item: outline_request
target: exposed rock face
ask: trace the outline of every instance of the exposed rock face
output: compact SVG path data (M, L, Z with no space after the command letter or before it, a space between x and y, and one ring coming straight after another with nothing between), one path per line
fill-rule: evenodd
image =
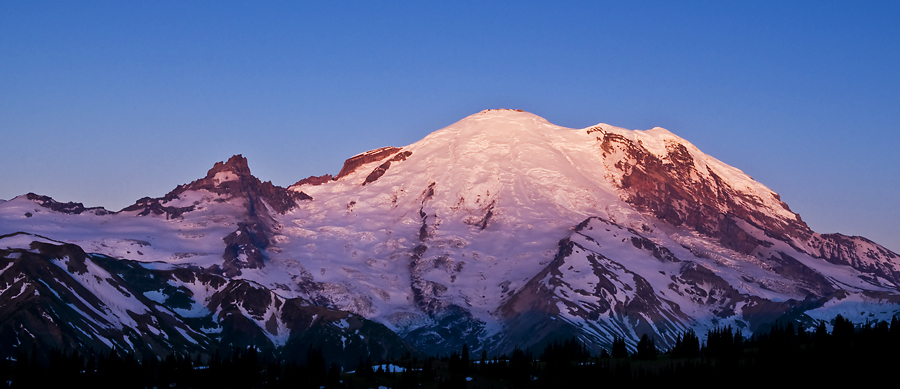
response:
M770 256L767 260L772 266L773 270L782 276L796 280L798 283L798 293L820 297L828 295L835 292L835 287L826 277L803 264L795 258L783 252L778 252L777 255Z
M596 135L603 154L613 156L610 163L623 173L620 184L626 195L625 201L675 226L683 225L718 240L723 246L745 254L753 254L760 246L769 247L772 243L764 239L755 238L739 225L743 221L766 232L766 237L786 242L796 249L835 264L847 265L864 272L875 274L900 285L900 256L862 237L849 237L839 234L816 234L773 193L749 193L737 189L702 161L698 161L685 144L673 141L665 143L665 155L655 154L639 142L628 139L619 134L606 132L601 127L594 127L586 132ZM783 270L806 268L795 275L809 274L812 270L779 255L770 258L782 264ZM827 282L819 276L813 288L819 296L828 292ZM772 205L787 213L770 212ZM705 167L705 171L699 171L698 167ZM796 264L786 266L785 261Z
M331 174L326 174L321 176L311 176L307 178L301 180L290 186L293 187L298 187L304 185L310 185L314 186L321 185L325 183L333 181L334 179Z
M251 216L262 217L266 213L266 204L276 212L283 214L296 206L296 201L312 199L301 192L290 191L284 188L273 185L270 181L262 182L251 174L246 159L240 155L235 155L225 162L217 162L208 172L205 178L198 180L186 185L180 186L165 196L168 197L175 196L188 190L207 190L213 193L235 197L245 197L247 201L247 208Z
M194 206L181 207L165 206L160 203L164 199L156 199L148 197L144 197L136 201L136 203L121 210L121 212L141 211L136 215L141 216L146 216L150 214L159 215L165 215L167 219L183 217L183 214L194 210Z
M808 242L809 248L807 252L816 257L824 259L831 263L839 265L847 265L863 272L879 276L891 281L900 286L900 255L889 250L863 237L836 234L815 234Z
M370 173L366 178L362 185L366 185L367 184L375 181L379 178L386 173L392 162L396 162L403 161L412 154L410 151L405 151L397 154L389 160L382 164Z
M346 160L339 174L334 179L338 180L352 173L360 166L369 163L382 160L401 150L400 148L392 147L384 147L369 151L357 155Z
M80 214L86 211L91 211L95 214L102 215L111 213L102 207L92 207L88 208L84 207L82 203L73 202L61 203L54 200L51 197L39 195L32 193L26 194L26 198L35 202L41 206L52 210L58 212L69 214Z
M600 128L596 127L587 132L596 134L603 155L617 156L609 161L614 168L623 172L620 185L627 195L625 200L642 210L649 212L658 218L676 226L683 225L715 238L727 247L743 253L750 253L762 243L748 234L736 224L736 220L743 220L768 232L772 238L788 242L808 239L812 233L808 226L773 193L748 194L732 187L710 167L701 161L697 161L685 145L672 141L665 144L666 155L656 155L641 144L614 133L609 133ZM762 196L770 196L776 205L794 217L778 217L766 211ZM704 172L697 169L705 168Z
M615 168L624 172L620 185L627 195L626 201L673 225L684 225L716 239L724 246L742 253L751 254L762 245L769 247L772 243L755 238L739 226L738 221L745 222L766 232L767 237L783 241L815 257L837 264L848 265L860 271L872 273L900 285L900 257L864 238L844 236L840 234L816 234L773 193L748 194L733 187L707 165L706 172L697 171L699 164L685 145L674 142L667 143L665 156L656 155L640 144L616 134L597 129L598 141L603 152L610 155L618 153L621 157L613 162ZM767 200L793 215L786 217L766 211L764 196L772 196ZM815 282L822 285L821 279Z
M224 238L226 248L223 257L225 261L223 268L227 277L234 277L241 274L240 268L251 268L253 269L265 267L265 251L270 243L266 232L259 224L239 223L238 229Z

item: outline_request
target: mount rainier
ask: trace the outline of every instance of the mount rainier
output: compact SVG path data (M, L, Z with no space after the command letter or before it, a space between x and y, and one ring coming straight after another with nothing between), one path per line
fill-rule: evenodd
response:
M174 351L203 355L219 348L255 346L271 354L301 360L310 346L322 347L326 357L353 366L365 354L381 360L408 352L449 353L466 344L474 351L501 355L517 347L538 349L550 341L576 336L596 352L621 336L632 347L646 333L662 348L673 345L677 334L692 328L698 333L728 324L749 334L777 319L815 323L841 314L856 321L891 318L900 308L900 255L862 237L815 233L771 190L663 128L633 131L602 124L583 129L562 128L528 112L490 109L470 116L407 147L385 147L350 157L337 175L312 176L285 188L255 178L242 155L215 164L204 178L179 186L161 198L143 198L116 213L29 193L0 203L0 353L13 356L20 347L133 351L143 355L162 355Z

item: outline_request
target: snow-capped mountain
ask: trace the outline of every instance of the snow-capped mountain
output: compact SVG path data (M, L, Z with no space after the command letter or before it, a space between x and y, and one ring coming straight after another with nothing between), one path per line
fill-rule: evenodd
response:
M620 335L633 343L644 333L654 337L658 345L669 346L680 331L730 324L748 333L780 317L814 322L840 313L851 318L888 318L900 309L900 256L864 238L815 233L771 190L664 129L632 131L603 124L584 129L562 128L528 112L490 109L468 117L409 146L379 148L348 159L339 174L309 177L285 189L255 178L241 155L216 164L204 178L178 187L162 198L144 198L117 213L31 194L0 202L0 288L0 306L5 313L1 336L19 341L37 339L36 328L56 328L64 337L30 342L71 347L112 347L157 351L169 347L191 352L223 345L263 344L274 352L301 353L307 345L328 338L335 354L387 356L414 349L427 353L455 351L463 344L494 353L539 346L552 339L576 335L598 350Z

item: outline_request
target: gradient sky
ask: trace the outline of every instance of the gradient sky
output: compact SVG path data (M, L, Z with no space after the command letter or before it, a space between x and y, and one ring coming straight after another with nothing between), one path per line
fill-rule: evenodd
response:
M306 176L337 173L346 157L385 145L404 146L484 108L515 108L535 113L558 125L581 128L602 122L631 129L667 128L713 156L740 169L777 192L815 231L863 235L900 253L900 167L896 150L900 144L900 1L709 2L402 2L78 2L2 1L0 9L0 199L32 192L117 210L144 196L160 197L178 185L202 177L212 164L242 152L255 176L285 187Z

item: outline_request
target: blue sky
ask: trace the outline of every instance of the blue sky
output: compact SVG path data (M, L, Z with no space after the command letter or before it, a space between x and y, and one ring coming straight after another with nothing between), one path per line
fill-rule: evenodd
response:
M817 231L862 235L900 252L900 164L895 158L900 132L900 2L784 2L238 2L5 2L0 2L0 199L30 192L117 210L144 196L161 196L176 186L201 177L213 163L242 152L256 176L284 187L306 176L337 172L345 158L376 147L407 145L466 116L488 108L521 108L564 126L579 128L602 122L631 129L666 127L711 155L742 170L774 190Z

